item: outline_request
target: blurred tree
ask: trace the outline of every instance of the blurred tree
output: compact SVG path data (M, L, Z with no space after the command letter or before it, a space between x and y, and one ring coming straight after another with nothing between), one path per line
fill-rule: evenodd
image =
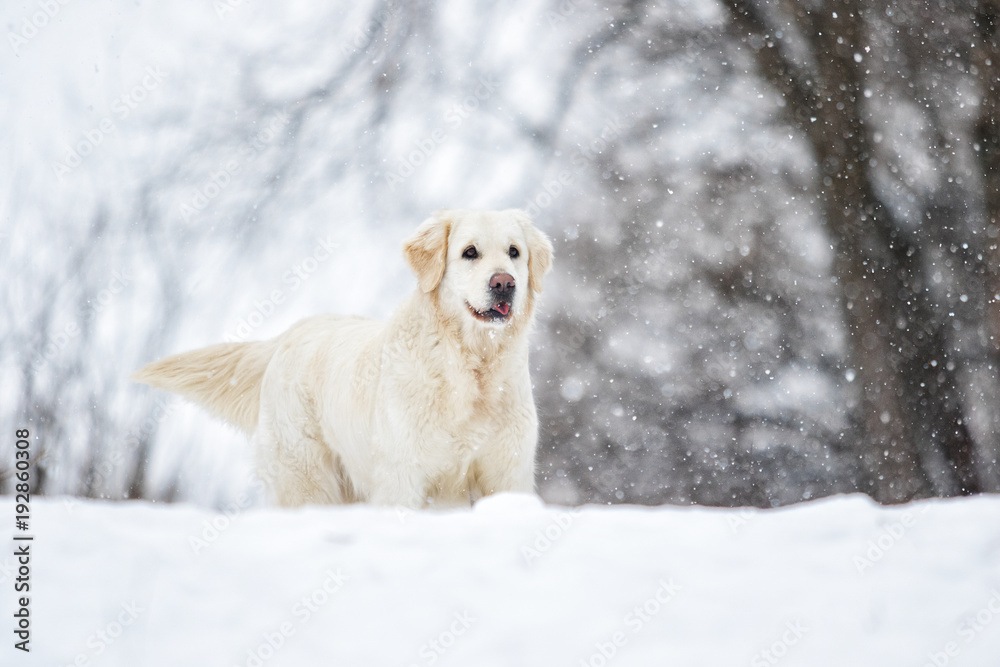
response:
M986 234L988 238L989 266L987 294L990 298L989 319L993 351L1000 353L1000 273L1000 195L1000 3L987 0L976 3L974 20L977 30L973 43L974 64L978 71L982 100L974 137L982 168L987 221Z
M792 121L808 139L815 156L824 221L836 247L836 271L847 328L850 364L857 376L860 399L854 411L854 434L868 474L863 488L881 502L900 502L935 493L929 470L937 453L943 456L950 479L942 492L967 494L981 491L974 455L975 447L963 409L950 333L949 304L937 300L931 290L933 268L932 249L949 223L925 209L925 221L913 226L901 221L878 187L878 156L870 126L871 112L866 100L884 91L887 81L873 74L872 61L887 57L873 33L872 20L884 8L879 3L839 0L816 6L806 2L765 3L752 0L738 0L730 4L736 35L754 55L760 72L781 94ZM925 60L934 60L933 41L923 55Z
M576 51L587 54L590 70L553 152L561 158L550 174L569 173L578 196L541 215L560 234L558 254L561 275L546 300L552 310L540 355L547 391L539 392L544 422L540 461L542 494L566 502L690 503L771 506L855 489L856 465L842 443L843 415L831 406L842 405L839 325L829 278L830 255L803 190L803 172L808 170L801 141L761 101L757 77L741 68L740 56L718 18L696 6L624 3L605 23L611 30L587 32Z

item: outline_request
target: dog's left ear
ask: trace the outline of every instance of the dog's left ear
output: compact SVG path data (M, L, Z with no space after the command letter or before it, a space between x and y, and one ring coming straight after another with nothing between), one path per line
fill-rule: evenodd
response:
M529 275L529 285L534 292L542 293L542 278L551 269L553 253L553 247L547 236L536 227L526 213L519 211L518 219L526 236L529 255L528 261Z
M447 242L451 224L447 211L436 211L432 217L425 220L405 243L403 249L405 259L417 277L420 290L425 293L433 291L442 279L446 264Z

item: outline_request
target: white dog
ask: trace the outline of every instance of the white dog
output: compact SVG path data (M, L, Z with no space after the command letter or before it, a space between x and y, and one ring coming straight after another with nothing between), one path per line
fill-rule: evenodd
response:
M502 491L533 492L537 421L529 374L527 337L542 279L551 266L552 245L522 211L443 210L424 222L404 245L404 256L418 278L418 288L385 323L358 317L326 315L307 318L273 340L218 345L170 357L143 367L133 378L184 395L253 436L259 473L278 504L368 502L409 507L467 505L479 497Z

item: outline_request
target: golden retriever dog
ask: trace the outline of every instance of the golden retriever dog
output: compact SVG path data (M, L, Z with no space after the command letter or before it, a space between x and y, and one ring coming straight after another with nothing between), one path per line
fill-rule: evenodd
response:
M522 211L441 210L422 223L403 247L405 259L416 275L418 287L386 322L351 316L321 315L304 319L273 340L221 344L165 358L139 369L133 379L181 394L252 435L258 472L275 502L281 505L364 502L413 508L467 505L482 496L504 491L533 492L538 423L529 374L529 337L536 299L552 260L552 245Z

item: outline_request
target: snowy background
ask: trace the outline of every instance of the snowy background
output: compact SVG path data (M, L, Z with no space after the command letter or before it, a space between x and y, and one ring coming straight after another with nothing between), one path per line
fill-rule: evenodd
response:
M5 2L0 10L7 41L0 55L0 309L0 424L32 429L39 493L187 501L221 508L253 484L245 438L177 400L128 381L129 372L160 356L225 340L268 338L304 316L327 311L385 317L415 283L400 258L400 241L436 207L526 207L555 242L557 259L540 308L532 367L542 423L537 487L547 502L776 506L856 490L886 502L1000 489L1000 412L996 170L994 9L991 3L859 3L855 13L745 2L412 2L205 2ZM10 493L11 440L0 440L0 490Z
M31 429L33 654L0 648L0 664L77 665L746 665L996 665L1000 647L1000 509L990 493L1000 491L1000 42L1000 6L993 0L942 2L620 0L290 2L9 0L0 9L0 350L0 494L13 493L14 429ZM363 507L263 509L245 438L175 398L128 381L131 371L163 355L219 342L271 337L304 316L327 311L385 317L415 285L399 254L402 240L437 207L526 208L555 242L556 260L541 302L531 364L541 424L536 497L489 497L467 512L417 513ZM11 619L16 561L0 555L0 616Z

